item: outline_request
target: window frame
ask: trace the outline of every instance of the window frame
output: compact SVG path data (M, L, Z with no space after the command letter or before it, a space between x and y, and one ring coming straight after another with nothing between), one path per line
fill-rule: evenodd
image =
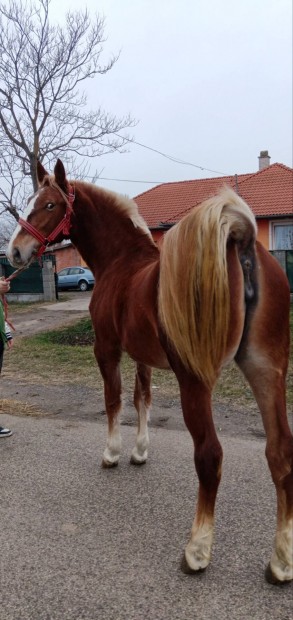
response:
M289 219L275 220L270 221L269 236L270 249L273 251L280 251L293 250L293 245L292 248L276 248L275 245L275 231L276 227L285 226L292 226L293 229L293 219L291 218L287 218Z

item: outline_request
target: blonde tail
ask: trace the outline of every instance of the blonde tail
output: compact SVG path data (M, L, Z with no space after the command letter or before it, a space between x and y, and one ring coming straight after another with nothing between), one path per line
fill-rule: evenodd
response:
M232 238L244 246L256 238L256 224L254 216L245 202L231 188L225 188L219 194L196 207L165 235L161 252L159 291L159 315L161 323L173 347L186 367L205 382L209 387L213 386L218 375L226 348L229 322L230 295L228 281L226 250L228 238Z

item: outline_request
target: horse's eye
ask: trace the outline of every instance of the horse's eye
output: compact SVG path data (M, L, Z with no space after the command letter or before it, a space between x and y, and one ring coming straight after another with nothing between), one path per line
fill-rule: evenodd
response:
M54 203L50 202L48 204L47 202L46 209L50 211L55 208L53 207L55 206Z

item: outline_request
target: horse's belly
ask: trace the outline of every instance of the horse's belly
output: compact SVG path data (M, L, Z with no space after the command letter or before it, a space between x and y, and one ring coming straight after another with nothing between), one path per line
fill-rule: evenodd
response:
M162 369L170 369L169 363L166 355L159 341L156 337L152 337L149 333L140 330L138 331L128 332L126 336L122 341L122 348L128 353L130 357L136 361L155 368Z

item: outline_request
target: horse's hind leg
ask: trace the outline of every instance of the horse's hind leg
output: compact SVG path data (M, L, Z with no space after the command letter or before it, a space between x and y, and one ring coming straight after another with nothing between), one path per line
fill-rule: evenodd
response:
M102 466L106 468L112 467L117 465L119 460L121 449L120 416L122 406L121 395L121 390L120 357L120 353L105 361L105 358L101 359L98 354L96 355L98 363L104 382L104 389L105 405L108 421L108 434L106 446L103 455Z
M138 430L136 440L136 444L132 451L131 458L131 463L138 465L145 463L147 459L149 442L148 425L149 414L151 402L151 386L150 388L152 369L148 366L138 363L136 369L134 399L134 403L138 416Z
M269 581L275 583L288 581L293 579L293 439L289 426L286 411L285 388L285 381L287 361L288 338L286 334L286 317L279 316L278 329L274 332L271 325L264 325L265 321L261 316L253 321L248 334L237 356L237 362L251 386L260 409L267 438L266 454L277 495L277 527L274 548L266 576Z
M195 517L192 527L190 540L185 549L185 556L182 566L183 572L195 572L206 568L210 560L214 526L214 512L217 492L221 477L222 449L217 437L212 417L210 390L183 369L182 373L176 373L180 386L181 400L185 423L192 436L194 444L194 460L199 482L198 500Z

